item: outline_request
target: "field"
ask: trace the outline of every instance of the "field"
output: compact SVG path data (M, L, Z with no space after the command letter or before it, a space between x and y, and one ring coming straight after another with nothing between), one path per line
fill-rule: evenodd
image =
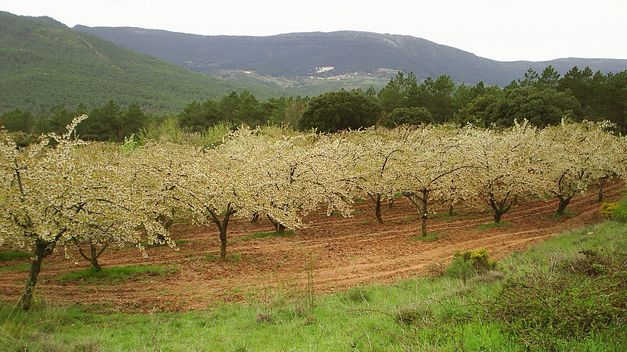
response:
M69 263L61 249L45 262L40 278L38 298L54 304L76 304L97 308L102 311L145 312L203 310L224 302L263 302L278 294L298 296L311 289L317 294L335 292L370 283L389 283L414 276L439 273L449 264L456 251L486 248L492 257L501 258L561 232L596 222L599 204L595 202L596 192L574 198L568 215L558 218L554 216L556 202L540 200L523 203L506 215L501 226L490 227L491 214L461 207L453 217L438 212L431 220L427 238L418 237L419 221L415 211L405 199L399 198L391 208L383 207L384 225L376 224L371 202L357 202L354 217L345 218L317 213L307 217L308 228L274 237L270 223L262 219L257 223L238 220L231 225L229 254L226 261L219 260L217 230L213 227L197 227L187 224L175 224L172 237L179 243L179 252L163 247L148 248L149 257L145 260L132 248L109 248L100 262L106 268L133 265L149 265L157 270L133 274L127 279L72 278L71 272L89 267L71 247L67 251L76 264ZM17 301L22 291L28 268L27 257L2 262L2 275L0 279L0 300L9 304ZM622 181L606 187L609 200L619 198L623 191Z

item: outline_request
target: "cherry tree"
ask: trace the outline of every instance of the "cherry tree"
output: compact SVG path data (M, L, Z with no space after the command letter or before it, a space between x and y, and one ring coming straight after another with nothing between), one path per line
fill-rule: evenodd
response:
M472 136L473 141L471 145L472 152L466 154L472 161L473 167L466 170L465 177L467 181L466 185L470 187L475 198L481 203L489 205L493 211L493 218L495 223L500 222L503 214L509 211L512 206L525 197L533 195L539 196L544 195L548 187L544 174L546 167L543 151L543 146L538 136L537 130L525 122L502 132L474 129Z
M381 204L384 199L391 201L399 190L398 186L400 174L399 166L400 162L399 158L403 149L408 143L408 139L412 132L411 128L403 127L399 127L391 130L382 128L372 128L364 130L352 131L344 134L343 137L347 138L360 146L362 150L363 156L360 160L358 167L361 171L363 175L363 180L359 183L359 187L363 192L374 204L374 211L377 221L382 224Z
M399 182L399 188L410 201L419 211L421 219L421 232L423 236L427 236L427 222L429 211L429 204L434 201L443 201L449 198L450 185L454 175L464 169L471 167L470 161L464 156L469 147L470 140L466 131L453 128L449 126L438 127L426 126L418 129L409 137L410 143L403 149L400 157L402 170Z
M548 127L542 130L541 135L546 146L544 147L545 157L549 164L548 171L546 175L551 183L548 193L559 199L559 205L556 211L558 215L563 215L566 208L575 195L586 191L590 185L600 178L600 158L610 157L614 163L619 155L608 155L607 145L602 141L607 134L606 128L610 126L606 123L595 123L591 122L573 123L563 121L560 125Z
M40 143L19 150L13 141L4 130L0 131L0 171L2 175L0 187L0 205L4 211L0 215L0 243L29 249L32 254L30 271L26 286L19 303L20 307L27 310L31 307L32 299L43 259L53 253L58 246L65 246L94 231L108 234L126 242L135 243L144 254L142 239L153 240L158 236L169 236L166 230L145 213L144 204L132 193L109 181L117 172L115 165L96 161L79 151L88 145L71 137L76 125L85 119L85 115L74 119L63 136L52 134L43 136Z

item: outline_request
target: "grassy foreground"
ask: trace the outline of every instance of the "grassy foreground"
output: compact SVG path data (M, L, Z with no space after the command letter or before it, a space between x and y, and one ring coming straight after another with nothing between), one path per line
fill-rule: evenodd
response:
M333 295L315 296L315 272L310 289L288 295L276 294L261 302L246 304L224 304L207 311L145 314L99 313L75 307L58 307L41 305L29 313L18 312L6 305L0 306L0 350L5 351L524 351L528 350L585 351L627 351L627 330L625 326L627 295L625 261L627 250L627 224L608 221L597 225L568 232L499 262L496 269L474 276L464 275L464 281L450 274L464 269L443 271L441 276L408 280L392 285L376 285L361 287ZM549 302L570 304L574 306L558 307ZM586 275L576 272L579 266Z

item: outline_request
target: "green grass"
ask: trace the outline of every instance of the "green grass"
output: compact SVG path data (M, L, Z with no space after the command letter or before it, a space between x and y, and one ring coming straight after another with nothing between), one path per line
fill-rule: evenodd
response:
M436 232L429 232L425 235L420 234L411 238L414 239L412 240L427 242L432 242L437 240L443 236L443 234Z
M7 252L0 252L0 261L10 261L22 259L31 257L30 256L30 254L25 252L17 251L11 251Z
M150 276L160 276L174 273L178 271L178 268L173 266L145 265L130 265L132 266L114 267L105 267L99 272L92 267L85 269L70 272L59 275L56 279L62 282L79 281L89 283L97 283L101 282L108 283L127 280L133 278L138 278Z
M495 228L511 227L512 225L513 224L509 221L501 221L497 223L493 222L484 224L481 224L476 227L478 231L483 231Z
M30 268L30 263L18 263L20 264L16 264L7 266L0 266L0 272L11 272L28 271Z
M30 313L19 312L7 305L0 305L0 344L7 351L123 351L131 350L202 351L528 351L524 341L504 323L486 313L491 301L500 293L504 283L513 278L536 272L551 272L557 261L577 257L582 249L623 253L627 252L627 225L610 221L604 223L568 232L504 259L497 265L505 279L487 275L471 278L465 282L447 276L406 280L390 285L371 285L354 288L345 292L315 297L315 306L310 309L305 292L277 293L269 299L245 304L220 304L208 310L176 313L132 314L98 314L75 307L36 306ZM599 328L582 337L558 337L555 351L627 351L627 331L622 324ZM314 272L314 284L318 278Z
M577 214L569 209L565 209L563 214L558 214L555 212L553 212L550 216L549 214L549 219L554 220L559 220L565 218L571 218L576 216Z
M617 205L612 214L611 217L613 220L624 223L627 223L627 197L624 197L621 201L617 203Z
M179 240L174 240L174 242L177 246L181 246L191 243L191 241L189 240L185 240L181 239Z
M252 240L265 238L270 237L292 237L296 236L296 233L292 230L284 230L286 231L275 232L277 231L257 232L243 236L237 239L237 240L242 241L248 241Z

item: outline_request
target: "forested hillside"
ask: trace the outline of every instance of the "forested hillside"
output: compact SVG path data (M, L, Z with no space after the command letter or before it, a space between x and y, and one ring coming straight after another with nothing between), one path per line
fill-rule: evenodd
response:
M45 110L57 105L66 105L74 107L81 103L94 107L113 99L124 105L136 103L152 111L171 111L184 106L195 99L217 98L235 89L246 88L261 96L274 95L274 92L266 93L264 88L218 80L121 47L91 35L75 31L50 18L33 18L13 15L6 12L0 12L0 112L15 108L22 108L34 111Z
M397 71L412 72L420 79L446 74L456 82L475 83L482 82L504 86L520 77L530 68L540 71L550 65L563 75L574 66L584 67L589 66L593 71L616 72L627 69L627 60L567 58L541 62L523 61L503 62L477 56L472 53L424 39L410 36L351 31L296 33L260 37L246 36L205 36L139 28L75 26L76 30L95 35L125 47L201 72L214 74L226 71L249 71L260 75L296 79L308 77L324 78L335 77L324 81L332 84L336 79L342 79L344 84L354 83L386 73L388 79Z

